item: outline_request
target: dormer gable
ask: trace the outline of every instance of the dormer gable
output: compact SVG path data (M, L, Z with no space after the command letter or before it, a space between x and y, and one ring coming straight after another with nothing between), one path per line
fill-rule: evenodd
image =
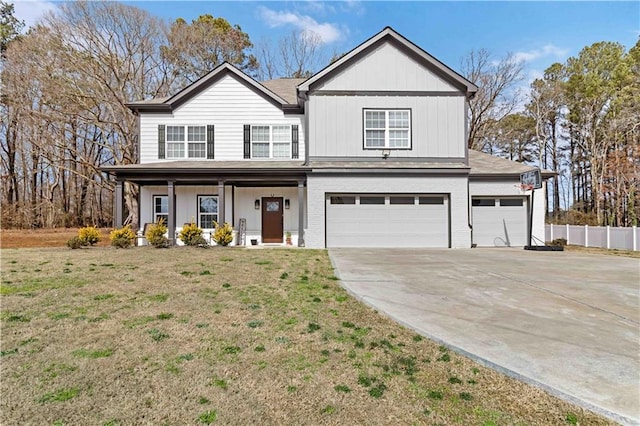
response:
M299 106L291 103L264 85L258 82L228 62L224 62L215 68L210 72L172 96L164 98L160 98L143 101L133 102L126 105L136 114L141 112L162 113L170 113L198 95L226 76L230 76L244 85L274 105L283 110L296 113L300 113Z
M478 89L477 86L389 27L385 27L382 31L358 46L332 64L326 67L298 86L299 92L303 94L316 90L329 91L333 90L346 91L370 90L374 87L381 91L380 81L394 81L394 90L431 91L441 92L448 91L458 91L471 99Z

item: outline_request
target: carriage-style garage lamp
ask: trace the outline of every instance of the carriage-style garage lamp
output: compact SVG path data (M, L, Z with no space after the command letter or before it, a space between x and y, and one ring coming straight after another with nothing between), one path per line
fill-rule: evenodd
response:
M257 210L261 209L260 208L260 199L256 199L254 203L254 208Z
M290 201L289 199L285 199L284 201L284 205L285 209L290 209Z

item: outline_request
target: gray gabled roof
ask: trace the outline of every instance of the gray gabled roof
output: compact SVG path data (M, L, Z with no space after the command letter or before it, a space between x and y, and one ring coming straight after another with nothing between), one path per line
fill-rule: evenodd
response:
M297 104L297 86L306 80L303 78L280 78L278 79L263 81L262 80L261 84L287 101L291 104Z
M444 78L465 91L466 95L472 97L478 89L476 85L437 59L390 27L385 27L382 31L375 35L358 46L333 63L329 65L298 86L299 90L303 92L309 91L312 85L317 82L325 79L337 70L342 69L362 55L367 53L372 47L389 39L396 41L402 48L425 65Z
M529 165L506 159L471 149L469 149L469 166L471 167L470 176L481 176L492 177L503 176L507 175L512 176L518 176L520 174L535 168ZM554 176L554 172L547 170L541 170L541 174L544 178L548 178Z
M164 111L169 112L206 89L226 75L232 75L239 81L275 105L281 107L296 103L294 98L293 103L285 99L281 96L258 82L228 62L224 62L207 74L169 98L161 98L143 101L132 102L126 105L135 112L142 111L159 112Z

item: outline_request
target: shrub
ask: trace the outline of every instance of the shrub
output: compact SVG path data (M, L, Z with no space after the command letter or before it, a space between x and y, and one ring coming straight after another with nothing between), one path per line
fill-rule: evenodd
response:
M87 226L78 230L78 237L82 244L83 245L94 245L100 241L101 237L99 230L92 226Z
M114 230L110 232L110 237L111 245L115 247L122 248L127 248L131 246L135 238L135 233L131 230L129 225L127 225L122 228Z
M149 243L153 246L157 248L163 248L168 247L168 238L164 235L167 231L167 227L164 222L161 218L157 223L149 226L145 235L145 237Z
M548 244L552 246L561 246L563 247L567 245L567 240L564 238L559 238L555 239L549 243Z
M190 246L206 247L208 246L207 242L203 236L203 230L194 223L190 223L183 227L179 234L179 238L183 241L185 245Z
M78 236L74 236L73 238L69 239L66 243L69 248L74 249L78 249L82 247L84 245Z
M233 238L233 229L231 225L226 222L221 226L215 221L215 231L213 236L213 240L219 245L226 246L232 242Z

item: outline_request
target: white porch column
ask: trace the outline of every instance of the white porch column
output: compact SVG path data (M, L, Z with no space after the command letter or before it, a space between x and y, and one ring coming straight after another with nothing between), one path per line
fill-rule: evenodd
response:
M114 228L121 228L123 225L123 180L116 180L114 195Z
M299 215L298 220L298 247L305 247L304 236L304 224L305 210L304 187L304 181L298 181L298 211Z
M219 180L218 183L218 223L222 226L225 222L225 183L223 180Z
M176 239L175 235L176 223L176 217L175 194L175 189L173 181L168 181L167 184L168 206L168 224L167 222L169 245L171 246L175 245Z

